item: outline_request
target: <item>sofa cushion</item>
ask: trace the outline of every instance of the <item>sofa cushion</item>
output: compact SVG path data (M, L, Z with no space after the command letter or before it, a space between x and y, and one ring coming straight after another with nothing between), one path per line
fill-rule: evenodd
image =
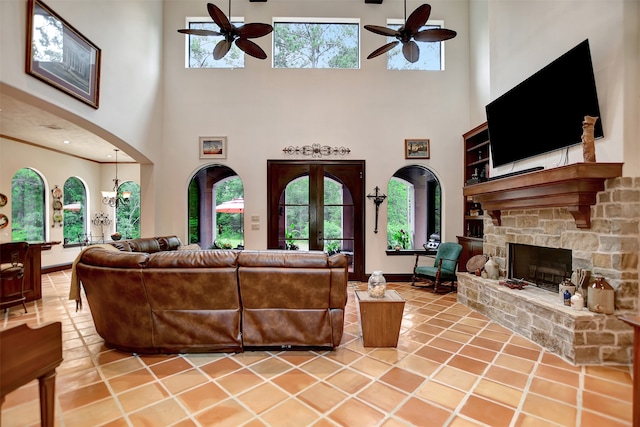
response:
M150 254L146 266L149 268L216 268L227 267L235 269L237 265L238 251L232 250L205 250L203 251L166 251Z
M128 241L132 251L138 252L142 252L153 253L161 251L160 245L159 241L155 238L139 238L133 239Z
M157 239L159 243L161 251L170 251L178 249L182 244L181 240L176 236L165 236L159 237Z
M81 263L89 265L103 267L108 267L121 269L134 268L141 268L145 266L149 255L145 253L133 252L125 252L110 250L99 247L89 247L81 253Z

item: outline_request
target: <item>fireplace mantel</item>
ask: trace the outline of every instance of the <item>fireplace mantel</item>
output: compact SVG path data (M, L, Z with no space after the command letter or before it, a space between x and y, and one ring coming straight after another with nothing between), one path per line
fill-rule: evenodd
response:
M472 197L473 201L481 204L482 208L489 214L495 225L500 225L501 210L534 209L554 207L566 207L573 217L578 228L590 228L590 209L596 202L596 194L604 189L604 180L622 176L622 163L577 163L555 168L528 173L465 186L463 190L464 197Z

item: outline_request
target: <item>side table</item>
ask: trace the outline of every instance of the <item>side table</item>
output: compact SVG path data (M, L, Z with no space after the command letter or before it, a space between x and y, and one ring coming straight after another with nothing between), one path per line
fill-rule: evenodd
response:
M369 296L367 291L355 291L356 298L358 302L360 322L362 331L363 343L364 347L396 347L398 342L405 301L396 290L386 290L384 298L373 298Z

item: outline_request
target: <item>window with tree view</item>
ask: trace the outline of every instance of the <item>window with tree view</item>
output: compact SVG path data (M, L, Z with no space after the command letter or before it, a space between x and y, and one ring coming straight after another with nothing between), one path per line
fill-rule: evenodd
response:
M388 216L387 229L388 249L402 250L407 249L421 249L431 236L435 234L439 237L441 226L441 187L437 178L430 170L422 166L414 166L401 167L391 178L388 185Z
M87 228L86 219L87 219L86 210L86 188L82 181L76 177L71 177L65 181L63 189L63 227L64 245L68 244L79 243L84 240Z
M41 176L35 170L28 168L19 169L12 179L12 210L11 215L12 237L12 241L45 241L45 191L44 182Z
M402 52L401 44L387 53L387 69L392 70L410 70L433 71L444 70L444 55L443 42L417 42L419 49L419 58L417 62L413 63L406 60ZM440 21L429 21L429 24L419 28L422 30L434 28L442 28L444 22ZM400 28L403 24L402 20L391 20L388 21L388 27L396 30ZM386 42L391 42L397 40L393 37L388 37Z
M222 36L209 36L185 35L187 45L186 54L187 54L185 67L190 68L244 68L244 60L245 56L244 52L233 43L230 50L223 58L214 61L213 52L217 43L225 38ZM209 18L200 17L202 18L189 18L187 28L192 29L199 29L215 31L219 31L220 28ZM237 28L244 24L243 19L234 17L231 21Z
M119 186L118 193L127 192L131 194L128 203L118 203L116 210L116 231L120 232L123 238L128 239L140 237L140 187L137 183L130 181L126 181Z
M312 22L307 22L291 18L274 18L273 45L273 68L326 68L355 69L359 68L359 20L338 20L333 19L329 22L316 19Z

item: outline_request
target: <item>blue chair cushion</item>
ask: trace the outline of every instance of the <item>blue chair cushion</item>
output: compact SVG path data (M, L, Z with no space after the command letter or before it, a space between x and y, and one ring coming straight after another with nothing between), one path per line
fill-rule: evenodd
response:
M421 276L425 276L435 278L437 273L438 267L417 267L415 270L415 274ZM443 267L441 270L440 280L455 280L456 278L455 272L452 272L444 269L444 261L443 263Z

